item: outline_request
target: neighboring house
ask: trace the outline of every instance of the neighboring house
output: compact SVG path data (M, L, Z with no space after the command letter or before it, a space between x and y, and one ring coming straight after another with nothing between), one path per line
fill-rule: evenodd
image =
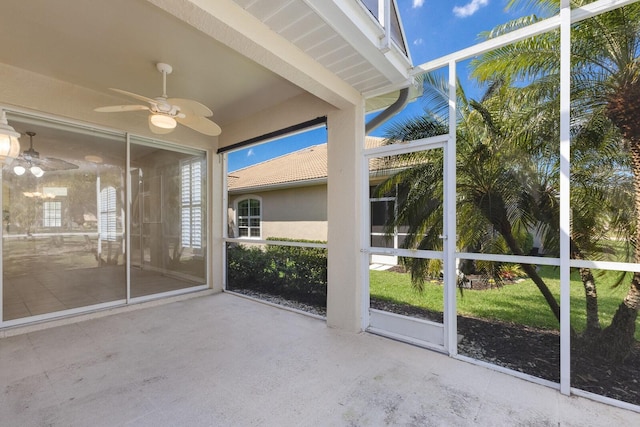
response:
M228 217L230 237L249 239L284 238L288 239L326 241L328 228L327 217L327 144L323 143L309 147L228 173L229 202ZM397 248L402 238L402 234L397 232L391 237L385 235L384 226L392 214L395 204L394 196L382 197L373 196L374 186L388 176L383 166L376 162L370 171L371 235L371 243L378 247ZM384 138L366 136L365 147L370 148L382 146ZM378 263L397 264L397 257L376 255L372 261Z
M273 237L327 241L327 143L313 146L229 173L228 177L229 199L229 236L234 237L256 239L264 239Z

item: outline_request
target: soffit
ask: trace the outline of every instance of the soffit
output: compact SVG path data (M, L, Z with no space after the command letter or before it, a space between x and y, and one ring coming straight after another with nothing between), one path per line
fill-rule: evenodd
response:
M372 13L358 0L344 1L322 0L233 0L239 5L271 29L363 94L376 94L389 92L391 88L405 87L409 79L410 59L405 55L406 47L393 44L387 47L383 46L384 30Z

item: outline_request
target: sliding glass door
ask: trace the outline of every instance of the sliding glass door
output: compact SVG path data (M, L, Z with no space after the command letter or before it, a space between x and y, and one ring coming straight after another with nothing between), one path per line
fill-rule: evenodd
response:
M19 115L9 115L10 124L21 133L22 155L2 171L3 195L3 320L7 321L86 307L93 307L116 301L125 301L126 287L124 227L125 173L126 145L122 136Z
M22 135L20 156L2 169L2 266L0 327L120 305L162 295L182 292L206 286L206 252L207 244L206 221L206 152L182 148L152 140L131 137L129 146L130 196L127 195L127 136L121 132L112 132L28 114L9 112L8 121ZM127 235L127 220L130 220L131 240ZM131 250L130 264L127 254L128 246Z
M147 295L168 292L206 284L206 158L203 152L177 151L138 139L131 138L131 182L132 200L131 219L132 249L131 297L135 298Z

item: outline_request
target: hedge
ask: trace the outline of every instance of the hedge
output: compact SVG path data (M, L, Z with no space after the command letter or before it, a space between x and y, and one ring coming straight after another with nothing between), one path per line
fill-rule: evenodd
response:
M250 289L271 294L278 295L291 299L316 305L326 306L327 272L327 258L326 249L292 246L287 246L267 244L263 247L256 246L230 245L227 251L227 286L229 290L240 289ZM279 238L268 238L267 240L294 242L317 243L325 243L320 241L298 240Z

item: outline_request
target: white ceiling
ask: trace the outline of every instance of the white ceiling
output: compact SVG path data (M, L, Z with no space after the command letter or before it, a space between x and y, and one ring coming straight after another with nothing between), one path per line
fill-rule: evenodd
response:
M167 13L143 0L118 0L98 1L76 0L3 0L0 15L0 61L41 74L103 92L113 87L152 97L162 95L162 78L155 68L156 62L167 62L173 66L173 73L168 77L167 92L169 96L196 99L208 106L214 111L214 119L222 124L238 114L248 114L301 93L301 89L218 43Z
M0 15L0 62L116 96L107 88L114 87L151 97L161 96L162 78L154 66L158 61L173 65L173 73L168 76L167 93L170 97L193 98L213 109L213 119L222 126L277 104L307 91L299 86L220 43L152 3L156 3L168 10L178 3L188 8L207 3L213 8L230 1L184 0L2 0ZM353 11L337 8L332 0L234 0L238 5L361 93L395 85L402 80L402 72L395 72L388 57L374 45L368 46L367 37L353 25L344 27ZM357 1L344 1L345 6L365 15L366 11ZM378 31L376 22L370 19L373 30ZM327 13L335 15L335 19L327 19Z

